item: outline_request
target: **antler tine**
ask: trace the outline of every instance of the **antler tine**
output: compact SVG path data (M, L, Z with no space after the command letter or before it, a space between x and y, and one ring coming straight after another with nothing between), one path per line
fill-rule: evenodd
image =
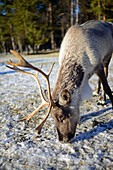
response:
M24 71L15 66L14 67L6 66L9 68L18 72L19 72L33 76L37 81L37 82L39 86L40 93L42 101L42 102L41 106L40 104L38 108L29 115L20 121L28 120L27 121L27 126L29 122L32 117L44 106L48 106L49 104L44 97L41 87L40 82L37 76L37 74L35 75L31 73ZM41 67L42 69L42 66Z
M17 63L13 63L10 59L10 62L7 62L5 63L13 66L17 66L30 68L34 70L39 72L47 79L48 76L49 78L49 75L45 74L42 70L35 67L28 62L19 54L15 51L14 50L10 50L10 52L16 56L19 60L19 62ZM53 64L54 66L54 63ZM53 67L52 66L52 68L53 68ZM51 70L52 72L52 69Z
M23 119L19 120L22 121L27 120L27 124L26 122L27 126L30 120L41 108L45 106L49 106L50 105L46 102L42 102L42 104L40 104L38 108L35 110L29 115ZM49 115L48 114L48 116L49 116Z
M50 113L51 111L51 109L54 104L53 100L52 99L50 88L50 86L49 77L52 71L53 67L55 63L53 63L48 74L48 76L47 74L45 78L46 78L48 93L48 97L50 102L49 105L49 109L47 114L40 124L35 128L37 129L35 129L38 134L42 133L41 132L41 130ZM35 136L34 139L38 137L36 136Z
M49 115L51 111L52 105L50 105L49 108L48 112L44 119L42 121L35 129L38 134L42 133L41 132L41 130L43 126Z
M54 62L51 67L48 75L49 77L51 73L54 66L55 62Z
M39 85L39 89L41 97L42 100L45 101L46 101L46 100L43 94L41 87L40 82L37 76L39 72L35 75L31 73L24 71L15 66L11 67L7 65L5 66L7 67L18 72L19 72L33 76L37 81L38 85ZM42 64L40 68L41 70L42 66Z
M19 72L33 76L36 76L34 74L24 71L15 66L11 67L7 65L5 66L7 67L18 72Z
M7 62L5 63L13 66L15 66L27 67L31 68L33 66L27 62L22 56L15 51L14 50L10 50L10 52L16 56L19 60L19 62L17 63L13 63L10 59L10 62Z
M50 86L49 77L52 71L53 67L55 63L53 63L51 67L48 75L47 74L45 78L46 78L47 85L48 93L49 102L50 101L53 106L54 104L54 103L52 99Z
M42 63L40 69L41 70L43 66L43 65ZM36 75L38 76L39 72L38 71Z
M44 76L47 82L48 92L48 96L49 100L53 103L50 90L49 76L50 76L52 70L55 63L54 62L50 70L48 75L43 72L42 70L37 68L33 66L29 63L19 54L15 51L14 50L10 50L10 52L16 56L19 60L19 62L17 63L13 63L12 61L8 62L5 63L13 66L15 67L13 68L9 67L10 68L14 70L15 70L15 69L13 69L17 66L25 67L30 68L39 72ZM40 88L40 84L38 79L39 88ZM19 71L19 69L18 69L16 67L16 72L18 70ZM42 90L40 91L41 93L42 95ZM20 72L22 72L21 70Z
M37 77L36 78L39 86L41 98L43 100L45 100L45 98L43 94L40 82L38 78L38 76L39 72L38 71L36 75ZM42 69L43 64L42 63L40 69Z

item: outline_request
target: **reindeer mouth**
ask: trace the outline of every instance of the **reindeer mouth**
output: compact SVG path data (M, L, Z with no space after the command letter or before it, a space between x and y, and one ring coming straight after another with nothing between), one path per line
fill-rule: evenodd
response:
M60 143L61 142L67 143L68 142L72 142L70 141L74 138L75 134L76 133L72 134L74 133L69 133L66 135L62 135L58 129L57 130Z

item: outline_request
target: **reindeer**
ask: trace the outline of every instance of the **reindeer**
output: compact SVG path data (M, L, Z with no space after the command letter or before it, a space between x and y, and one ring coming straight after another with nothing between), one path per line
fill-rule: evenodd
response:
M113 50L113 27L110 23L103 21L98 21L92 20L94 21L89 21L81 25L75 25L70 28L67 32L62 42L60 50L59 59L60 68L59 69L55 86L51 95L49 77L53 67L51 68L49 74L45 74L42 70L37 68L33 66L29 63L22 57L16 52L11 50L12 53L19 58L19 63L14 63L11 61L6 63L13 66L14 67L8 67L12 69L26 74L30 74L32 76L37 80L39 87L42 100L42 104L33 112L24 119L28 123L34 114L40 110L44 106L49 106L48 112L46 116L39 125L36 129L37 133L41 133L41 130L46 120L50 113L55 122L56 127L58 134L59 140L64 142L68 142L72 140L75 134L76 128L80 117L80 113L79 109L82 101L92 96L92 91L89 85L89 80L94 73L96 73L101 81L105 92L109 97L111 101L113 108L113 97L109 86L107 80L104 70L105 63L109 64ZM41 73L45 78L47 82L49 103L44 97L38 77L38 73ZM30 68L37 71L36 75L29 73L18 68L17 66L25 67Z

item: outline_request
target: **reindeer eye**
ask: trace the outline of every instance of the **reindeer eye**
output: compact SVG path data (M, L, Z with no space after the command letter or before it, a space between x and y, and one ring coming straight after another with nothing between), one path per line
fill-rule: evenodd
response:
M59 116L60 121L63 122L64 118L64 115L63 114Z
M63 95L63 99L66 100L67 100L67 96L65 95Z
M68 112L67 117L70 118L71 116L70 112L69 114Z
M60 119L61 119L65 116L62 115L60 115Z

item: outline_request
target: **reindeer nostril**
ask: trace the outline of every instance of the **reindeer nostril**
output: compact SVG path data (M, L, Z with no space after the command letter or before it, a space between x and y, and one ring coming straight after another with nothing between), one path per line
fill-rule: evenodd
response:
M74 134L69 133L68 136L69 142L74 136Z

